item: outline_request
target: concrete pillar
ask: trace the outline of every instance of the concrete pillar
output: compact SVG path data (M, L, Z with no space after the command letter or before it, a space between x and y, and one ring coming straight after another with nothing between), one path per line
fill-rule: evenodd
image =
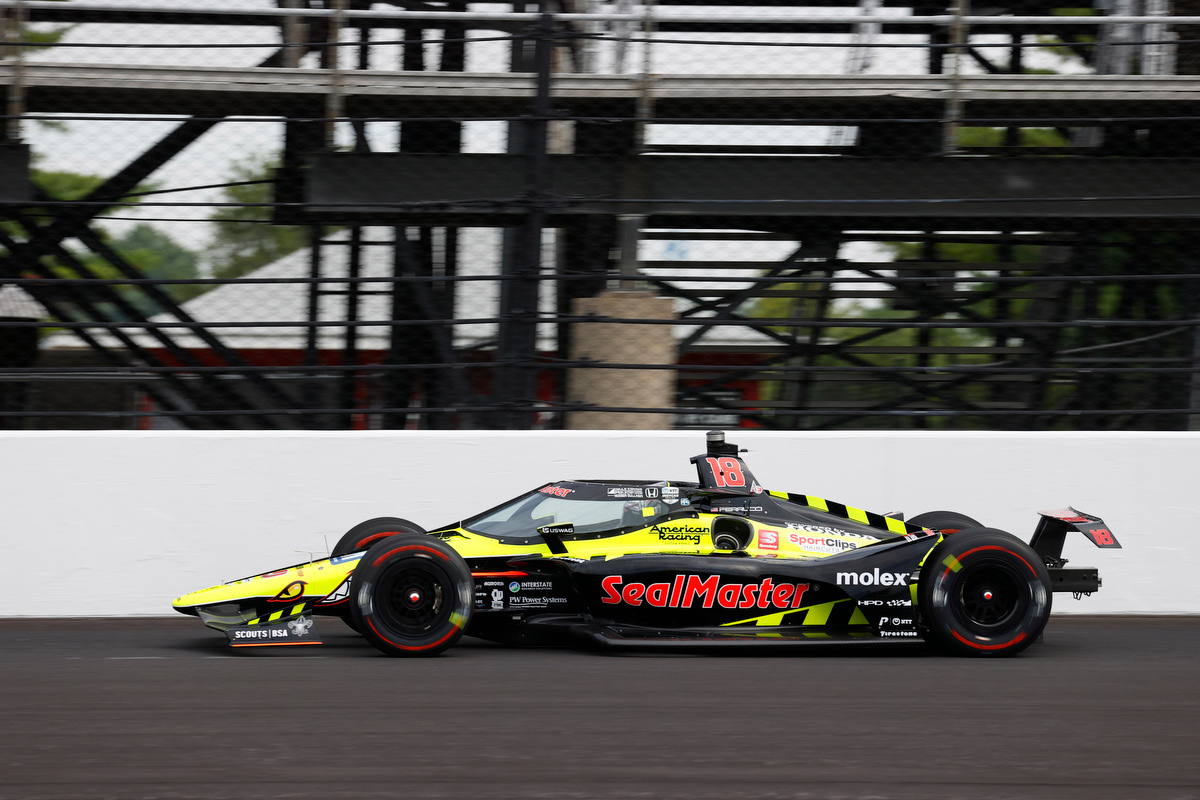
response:
M568 380L567 402L607 407L669 408L675 404L676 346L671 325L644 325L633 323L609 323L596 321L573 323L571 359L610 363L667 365L672 368L652 370L578 368L571 370ZM669 320L675 317L672 301L646 291L607 291L598 296L574 299L573 311L576 316L592 315L602 318ZM671 414L651 413L621 413L597 411L575 411L568 414L565 426L570 429L670 429L673 421Z

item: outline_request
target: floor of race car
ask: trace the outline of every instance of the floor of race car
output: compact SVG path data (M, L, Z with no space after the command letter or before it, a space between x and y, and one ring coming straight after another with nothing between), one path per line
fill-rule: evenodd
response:
M395 660L382 657L336 620L318 619L326 646L230 650L221 635L182 618L0 621L0 799L121 797L221 800L228 798L790 798L1023 798L1151 800L1200 797L1200 617L1055 617L1043 641L1013 660L930 657L921 647L848 652L606 655L577 650L508 648L468 639L439 659Z

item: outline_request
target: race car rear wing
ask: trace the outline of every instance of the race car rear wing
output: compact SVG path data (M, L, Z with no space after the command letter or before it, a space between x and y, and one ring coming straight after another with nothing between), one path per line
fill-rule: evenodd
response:
M1088 593L1098 590L1101 584L1097 569L1092 567L1065 568L1067 561L1061 557L1066 536L1069 532L1078 531L1100 548L1122 548L1103 519L1068 508L1041 512L1041 518L1030 542L1031 548L1044 560L1051 578L1052 591L1059 592Z

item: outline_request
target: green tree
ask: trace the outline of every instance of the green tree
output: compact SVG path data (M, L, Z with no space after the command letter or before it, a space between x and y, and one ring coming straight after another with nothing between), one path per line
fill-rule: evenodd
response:
M115 250L144 274L147 278L165 280L187 280L199 277L199 255L179 244L166 233L148 223L139 223L111 243ZM201 293L204 287L185 284L170 284L161 288L178 302L182 302Z
M102 230L100 234L107 244L148 278L185 280L198 277L199 255L176 242L166 233L147 223L139 223L120 236L114 236ZM105 181L102 176L71 172L33 169L31 179L41 197L56 201L70 201L84 198ZM120 279L127 276L101 256L88 250L68 248L73 257L87 269L85 273L63 258L51 261L55 273L63 278L96 277L107 279ZM159 304L153 301L144 288L132 285L115 287L117 294L144 315L149 316L162 310ZM162 287L163 291L179 303L199 294L204 288L191 285L177 284ZM29 211L30 224L41 224L56 217L60 210L57 206ZM98 303L111 315L118 318L124 316L112 303ZM7 228L19 239L25 238L31 231L19 231L13 223L6 223ZM118 213L129 210L130 205L116 205L104 213ZM138 186L134 194L153 190L156 186L148 183Z
M247 274L309 244L304 227L271 225L272 211L268 204L274 200L273 170L277 167L277 158L258 156L249 156L233 164L229 185L223 190L221 202L237 205L218 207L211 218L215 232L209 252L214 275L219 278L235 278Z

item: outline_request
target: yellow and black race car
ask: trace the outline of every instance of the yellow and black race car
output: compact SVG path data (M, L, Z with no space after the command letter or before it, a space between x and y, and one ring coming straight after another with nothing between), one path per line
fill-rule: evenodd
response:
M1091 593L1101 586L1096 568L1067 568L1061 555L1065 534L1077 530L1101 548L1121 547L1102 519L1070 509L1045 512L1029 544L958 513L935 511L905 521L897 515L880 515L808 495L764 490L720 430L709 432L707 452L694 457L699 482L607 480L553 482L487 511L429 532L406 520L382 517L359 524L342 537L329 557L194 592L174 600L174 607L225 633L233 646L320 644L313 615L339 616L385 654L397 656L439 654L465 634L507 643L587 642L615 647L801 646L924 641L950 653L993 656L1017 654L1037 639L1049 617L1053 592Z

